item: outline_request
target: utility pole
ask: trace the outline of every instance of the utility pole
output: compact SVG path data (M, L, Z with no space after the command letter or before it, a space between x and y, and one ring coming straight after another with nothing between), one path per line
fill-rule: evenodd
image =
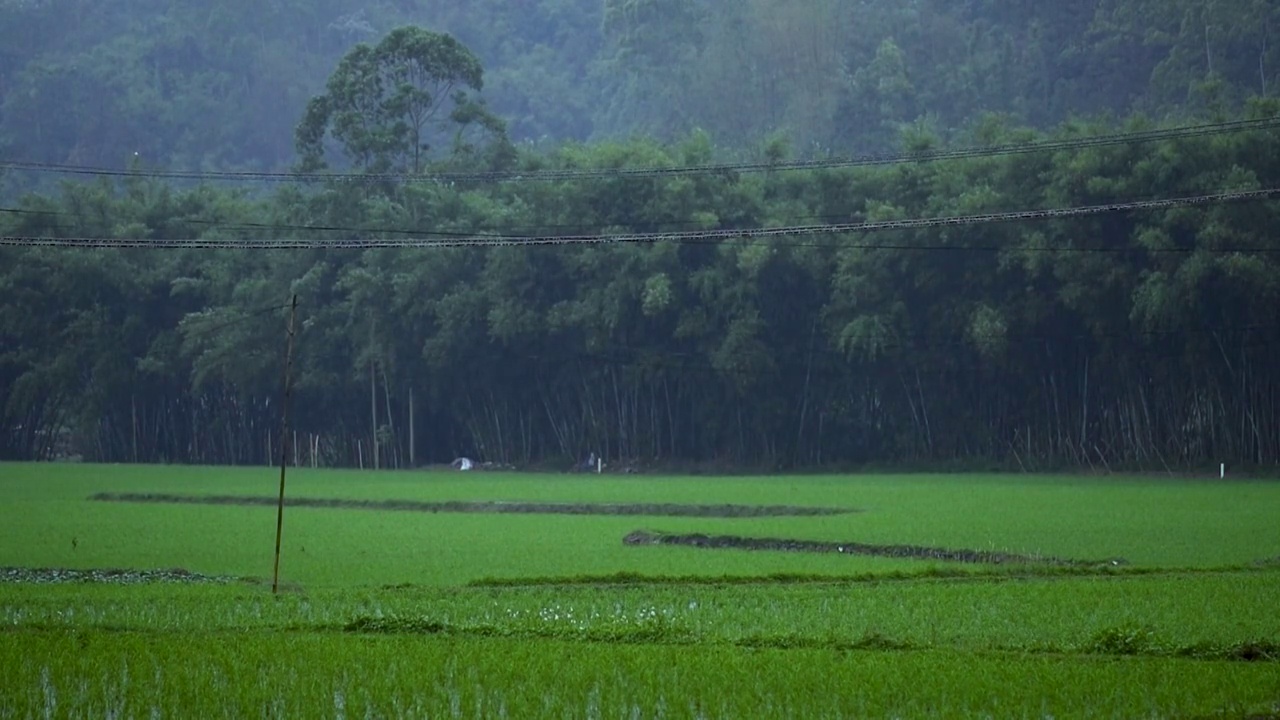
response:
M298 301L295 293L292 298L287 329L285 362L284 367L282 414L282 427L280 439L280 478L272 591L275 595L278 591L279 566L281 543L289 429L288 420L288 413L291 390L291 370L294 346L296 312Z
M379 451L377 409L376 378L376 364L371 360L369 366L370 370L371 430L372 466L374 470L379 469Z
M370 358L369 363L370 385L371 415L371 432L372 466L375 471L379 468L377 406L376 383L376 370L375 355L373 355L374 326L371 319L370 324Z

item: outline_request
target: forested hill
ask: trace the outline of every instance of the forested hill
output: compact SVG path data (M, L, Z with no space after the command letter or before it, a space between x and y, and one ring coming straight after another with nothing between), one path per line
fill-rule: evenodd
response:
M121 167L136 155L154 167L217 169L283 169L293 161L293 126L341 56L356 42L373 42L406 23L451 33L475 52L486 71L484 95L515 141L597 140L641 133L670 139L701 127L725 150L750 145L769 133L786 133L797 152L810 156L878 150L896 138L896 126L925 117L944 137L984 112L1010 112L1017 122L1045 128L1073 116L1140 111L1158 117L1191 115L1216 106L1237 109L1245 97L1273 93L1280 70L1280 4L1269 0L915 0L370 0L0 0L0 152L12 160Z
M0 459L74 457L103 461L265 463L278 459L286 301L298 296L292 455L301 464L403 467L465 456L502 463L568 462L592 450L620 464L704 461L772 468L864 463L992 463L1011 468L1182 468L1222 462L1274 467L1280 460L1280 102L1274 98L1276 4L1249 0L1025 3L633 0L392 4L354 8L337 3L0 0L1 171L12 199L0 204ZM877 159L838 162L866 150Z

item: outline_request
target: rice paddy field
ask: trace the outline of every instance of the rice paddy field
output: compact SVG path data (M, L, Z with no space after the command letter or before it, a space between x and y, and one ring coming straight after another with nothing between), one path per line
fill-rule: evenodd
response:
M261 468L0 464L0 717L331 717L530 718L1119 717L1280 718L1280 482L1244 479L987 475L873 475L734 478L289 470L278 594L271 591L279 471Z

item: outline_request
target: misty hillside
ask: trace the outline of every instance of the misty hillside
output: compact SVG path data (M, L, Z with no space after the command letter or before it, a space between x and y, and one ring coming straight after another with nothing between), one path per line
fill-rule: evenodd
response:
M484 97L516 141L594 140L638 134L672 137L703 128L720 148L742 147L782 133L800 154L842 154L877 149L894 140L898 125L924 119L944 136L986 112L1010 113L1015 121L1043 128L1075 115L1141 112L1160 117L1238 106L1243 97L1271 92L1280 68L1280 6L1268 0L1068 0L1050 3L1021 0L469 0L384 0L376 2L274 0L2 0L0 12L0 150L5 158L36 162L120 166L135 155L152 166L279 170L294 161L293 128L339 58L357 42L376 42L397 26L412 24L453 34L476 54L484 67Z

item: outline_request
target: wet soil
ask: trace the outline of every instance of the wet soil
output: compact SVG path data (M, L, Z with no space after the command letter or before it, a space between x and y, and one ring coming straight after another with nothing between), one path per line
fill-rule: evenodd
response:
M27 568L23 567L0 567L0 583L26 583L49 584L84 583L135 584L165 582L176 583L226 583L237 582L242 579L222 576L206 576L179 568L156 570L112 569Z
M285 506L297 507L408 511L442 513L492 513L640 516L750 518L754 517L821 516L847 514L857 511L841 508L773 505L767 506L735 505L729 504L707 505L656 503L620 504L469 501L429 502L401 500L370 500L311 498L286 498ZM91 496L89 500L114 502L264 506L275 506L279 498L267 496L192 496L150 493L99 493Z
M627 545L673 545L712 549L733 549L845 554L897 558L914 558L978 564L1031 564L1065 566L1127 565L1125 560L1118 558L1103 560L1077 560L1035 555L1025 555L1001 552L905 545L879 545L851 542L839 542L745 537L724 535L714 536L702 534L672 534L638 530L627 535L622 542Z

